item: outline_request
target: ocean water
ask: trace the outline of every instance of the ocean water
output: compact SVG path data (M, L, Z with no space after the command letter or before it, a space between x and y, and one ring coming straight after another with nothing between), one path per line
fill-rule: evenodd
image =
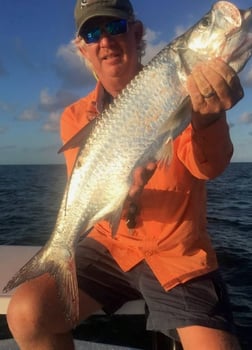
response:
M252 350L252 344L252 208L252 163L231 163L224 173L216 179L208 182L208 220L209 230L218 255L220 266L228 287L239 335L243 350ZM8 165L0 167L0 245L43 245L48 238L53 228L66 182L66 171L64 165Z

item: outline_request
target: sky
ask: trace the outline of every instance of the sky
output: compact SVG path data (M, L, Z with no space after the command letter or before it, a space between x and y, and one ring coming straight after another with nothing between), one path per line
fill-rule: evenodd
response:
M0 0L1 7L0 20L0 164L41 164L64 163L63 155L58 155L57 151L61 145L59 134L59 122L61 114L65 107L86 94L94 88L95 83L94 79L77 56L71 42L75 34L75 26L73 12L75 4L75 0ZM193 1L183 0L172 1L162 0L149 1L145 0L132 0L137 17L142 20L145 26L147 46L144 62L148 62L160 49L195 23L209 10L214 2L209 0L197 0ZM227 114L231 135L235 150L232 161L252 162L252 58L240 76L246 96ZM252 3L248 0L233 1L238 7L244 9L250 7Z

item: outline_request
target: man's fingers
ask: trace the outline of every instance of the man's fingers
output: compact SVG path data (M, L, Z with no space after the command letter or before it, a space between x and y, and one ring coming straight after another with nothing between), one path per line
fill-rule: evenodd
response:
M144 187L149 180L151 178L157 167L157 166L156 162L150 162L144 167L137 167L134 172L133 177L133 182L128 194L129 197L132 198L138 197L141 193Z

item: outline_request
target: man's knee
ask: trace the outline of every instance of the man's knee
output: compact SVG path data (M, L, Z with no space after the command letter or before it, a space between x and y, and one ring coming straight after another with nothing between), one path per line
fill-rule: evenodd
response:
M57 296L56 286L53 279L47 275L42 276L32 280L21 285L16 291L11 299L7 313L7 319L9 327L12 333L17 335L21 331L23 335L26 333L34 334L34 333L48 330L52 332L55 327L55 331L66 331L71 327L65 324L63 326L64 321L63 310Z

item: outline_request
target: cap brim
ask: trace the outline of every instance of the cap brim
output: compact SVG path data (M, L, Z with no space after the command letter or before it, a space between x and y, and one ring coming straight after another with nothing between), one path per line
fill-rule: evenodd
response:
M79 34L80 30L85 23L89 20L96 17L113 17L117 18L128 19L129 18L129 14L124 11L117 10L119 9L113 11L112 9L108 10L103 9L101 12L97 11L96 13L95 11L95 15L91 15L86 17L85 18L81 23L77 31L77 34Z

